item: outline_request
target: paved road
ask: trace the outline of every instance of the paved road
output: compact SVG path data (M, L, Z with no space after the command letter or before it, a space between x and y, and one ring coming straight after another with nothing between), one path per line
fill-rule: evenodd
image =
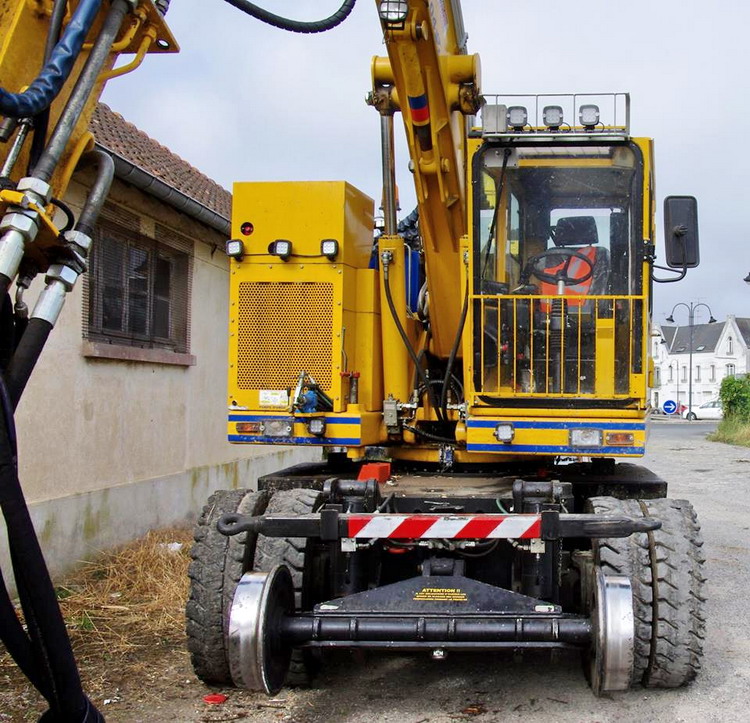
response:
M326 670L316 690L283 692L275 700L231 690L229 702L212 712L200 700L206 689L191 683L177 698L167 694L163 707L151 705L145 710L136 704L123 709L113 704L107 711L109 721L207 721L212 720L293 721L297 723L372 723L444 723L463 720L490 721L707 721L748 720L750 708L750 626L747 621L747 601L750 597L750 449L707 442L704 438L712 423L654 422L646 464L669 481L671 497L688 498L694 503L703 525L709 575L708 632L703 672L693 686L673 691L634 690L597 699L592 696L583 676L577 656L567 656L550 665L542 656L516 662L510 657L454 656L439 664L424 657L387 656L359 658L344 656Z

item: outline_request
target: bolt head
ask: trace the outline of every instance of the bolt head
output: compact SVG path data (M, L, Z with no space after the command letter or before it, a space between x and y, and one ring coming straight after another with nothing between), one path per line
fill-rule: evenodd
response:
M5 214L0 222L0 233L4 233L8 231L15 230L24 236L27 241L36 233L37 227L36 220L39 214L33 213L27 214L25 213L11 212Z
M71 291L78 277L78 273L74 270L67 266L62 264L54 264L49 267L46 276L46 282L57 281L61 282L65 287L67 291Z
M17 187L17 191L27 194L32 194L38 198L31 198L36 202L45 205L49 202L51 195L51 187L49 183L33 177L26 177L19 180Z
M69 230L63 235L66 241L77 246L85 253L87 253L91 247L92 241L91 237L81 231Z

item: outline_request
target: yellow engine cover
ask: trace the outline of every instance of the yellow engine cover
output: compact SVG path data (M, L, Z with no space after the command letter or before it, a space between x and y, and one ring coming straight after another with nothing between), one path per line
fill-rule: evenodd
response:
M238 410L278 416L280 412L292 413L289 396L302 372L308 373L332 400L337 421L350 406L354 423L370 431L346 429L346 439L363 439L362 444L374 442L378 426L372 422L383 404L378 283L376 269L369 269L373 234L373 200L345 182L271 182L267 183L236 183L234 189L232 236L244 242L244 258L231 261L229 373L230 440L243 442L264 441L268 439L237 438L233 425ZM285 260L269 252L269 245L278 240L290 241L291 253ZM359 372L358 404L349 404L350 372ZM322 255L322 240L337 240L339 250L334 259ZM296 437L307 437L298 415L293 425L295 439L278 441L282 443L299 443ZM316 443L311 434L308 443Z

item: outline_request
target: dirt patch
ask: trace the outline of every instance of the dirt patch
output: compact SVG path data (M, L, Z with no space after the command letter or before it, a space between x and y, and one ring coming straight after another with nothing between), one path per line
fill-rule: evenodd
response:
M131 681L139 681L137 685L147 698L151 671L158 670L161 678L166 660L168 669L185 677L184 668L189 665L184 648L184 608L188 587L187 571L192 533L186 527L152 532L134 543L109 552L86 564L74 575L64 580L57 588L58 597L87 693L100 709L122 700L122 689L132 689ZM45 703L18 670L10 657L0 645L0 720L36 720L45 709Z

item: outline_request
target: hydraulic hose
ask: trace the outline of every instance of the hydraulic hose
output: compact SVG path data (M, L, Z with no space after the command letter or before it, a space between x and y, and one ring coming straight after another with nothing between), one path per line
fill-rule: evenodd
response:
M224 0L229 4L256 19L273 26L286 31L308 34L324 32L333 29L344 21L353 10L356 0L345 0L339 9L332 15L325 19L318 21L297 21L274 14L246 0Z
M60 38L62 26L67 8L67 0L55 0L51 13L48 32L46 40L43 67L48 63ZM27 174L36 164L45 146L49 120L49 106L33 119L33 137L29 157Z
M418 358L402 325L399 318L394 304L390 287L389 264L383 263L383 273L384 287L387 303L391 314L400 336L413 363L422 383L425 387L431 404L435 410L438 417L439 421L444 421L440 407L425 373Z
M47 109L59 93L68 77L79 55L87 35L99 11L103 0L81 0L63 34L41 72L32 82L26 90L20 93L12 93L0 87L0 114L8 117L19 118L37 116Z
M98 36L56 125L48 144L33 171L33 176L49 182L67 146L68 142L95 85L102 68L107 60L112 46L130 6L127 0L113 0ZM95 3L102 0L90 0Z
M0 596L0 614L3 624L0 629L16 651L20 650L23 665L28 667L33 658L36 673L32 677L32 682L41 683L40 690L50 704L50 709L41 720L91 723L104 720L84 694L67 632L18 477L15 450L15 430L10 400L4 382L0 375L0 504L7 526L11 556L19 595L29 631L28 645L19 639L18 622L7 624L4 618L7 613L6 593Z
M440 400L440 408L442 409L444 417L447 418L447 395L455 361L462 336L468 311L469 291L469 280L467 275L464 302L456 334L446 367L445 376L443 382Z

